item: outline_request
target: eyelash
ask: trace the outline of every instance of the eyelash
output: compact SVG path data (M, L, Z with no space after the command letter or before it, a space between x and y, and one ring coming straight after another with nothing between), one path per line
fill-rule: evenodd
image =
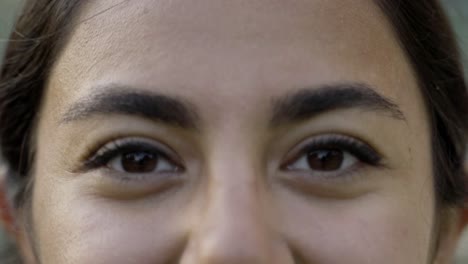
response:
M88 171L97 169L102 167L106 167L109 162L113 159L126 152L146 152L154 154L162 158L167 160L183 170L183 166L174 158L159 147L155 146L155 143L145 142L150 140L130 138L128 139L118 139L111 142L102 146L96 151L92 151L91 153L95 153L89 158L85 159L82 166L80 167L80 171Z
M290 164L295 162L305 155L314 151L324 149L336 149L347 152L356 157L359 162L367 164L371 166L378 167L382 166L382 156L368 144L354 138L342 135L327 135L313 138L301 146L299 150L292 155L281 164L280 169L284 171L289 171ZM157 147L155 143L145 142L149 140L130 138L128 139L118 139L104 145L91 153L90 157L85 159L79 171L89 171L105 167L114 159L126 152L146 152L154 154L164 159L178 167L181 171L185 169L176 159L161 147ZM339 173L331 172L320 173L314 172L315 176L324 180L348 180L356 176L352 172L357 168L352 168ZM147 176L141 175L133 175L130 177L122 177L122 181L133 180L140 180ZM301 172L301 174L312 174L307 172ZM304 177L310 177L310 175Z
M359 140L343 135L327 135L313 138L303 146L299 147L301 149L291 156L282 164L280 168L287 171L290 164L295 162L305 155L307 155L313 151L324 149L337 149L344 152L347 152L356 157L358 161L374 167L378 167L382 166L382 155L380 154L369 145ZM329 179L347 178L352 177L353 174L348 171L343 172L333 175L333 172L329 173L321 173L327 175L327 177L322 177Z

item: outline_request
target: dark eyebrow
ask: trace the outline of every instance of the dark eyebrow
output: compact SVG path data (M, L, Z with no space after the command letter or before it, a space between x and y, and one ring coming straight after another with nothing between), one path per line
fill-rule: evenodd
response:
M302 89L293 93L280 98L275 99L273 105L273 116L271 122L273 126L300 121L311 118L322 113L340 109L347 109L358 108L365 110L379 112L398 120L406 120L403 113L393 101L379 94L368 85L360 83L342 83L338 84L328 85L306 89Z
M128 90L136 90L133 88L117 87L105 88L98 88L105 91L87 97L73 104L63 116L60 123L69 123L73 121L82 120L95 115L116 114L137 116L156 121L183 128L195 129L198 118L195 110L192 106L180 99L170 96L140 91L133 91L129 92Z

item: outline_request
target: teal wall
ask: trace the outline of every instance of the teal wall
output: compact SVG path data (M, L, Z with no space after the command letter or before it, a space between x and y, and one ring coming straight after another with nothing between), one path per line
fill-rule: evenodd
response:
M6 41L7 43L8 36L12 26L14 18L16 15L20 5L20 1L16 0L0 0L0 64L3 57L4 52ZM5 236L0 228L0 254L5 246L6 242L4 238ZM0 171L2 170L0 165Z
M0 57L3 57L4 48L10 31L13 23L14 18L18 12L19 7L21 3L21 1L17 0L0 0Z
M465 69L465 74L468 78L468 0L446 0L442 2L444 2L448 13L451 19L458 37L458 40L462 49L464 59Z

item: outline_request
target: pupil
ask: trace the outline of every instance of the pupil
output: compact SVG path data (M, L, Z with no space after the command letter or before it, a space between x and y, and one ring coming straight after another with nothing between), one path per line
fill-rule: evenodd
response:
M145 152L133 152L131 153L127 153L123 155L121 163L123 168L126 172L137 173L143 173L152 172L156 168L158 160L156 155Z
M331 171L338 170L341 166L343 162L344 157L343 152L337 149L327 149L323 150L319 150L313 151L308 154L308 163L311 169L322 171Z

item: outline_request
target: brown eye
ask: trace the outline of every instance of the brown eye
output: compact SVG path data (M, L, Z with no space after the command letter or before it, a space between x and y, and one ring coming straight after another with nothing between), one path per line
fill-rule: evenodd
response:
M292 162L285 167L289 170L298 171L306 171L327 173L331 173L337 171L344 170L356 164L359 160L353 155L346 151L339 149L335 149L331 148L329 149L326 148L322 149L318 149L309 151L304 153L297 158Z
M122 155L121 160L121 164L122 168L125 172L132 173L146 173L151 172L157 167L158 163L158 156L154 154L145 152L133 152L131 153L126 153Z
M310 168L314 170L321 171L332 171L340 169L343 163L344 159L344 154L342 150L336 149L326 149L320 150L312 151L307 154L307 161Z
M136 174L153 173L178 172L179 166L176 165L171 161L163 155L157 152L143 151L134 151L132 152L125 152L119 155L117 155L111 160L107 163L107 167L114 170L124 173Z

